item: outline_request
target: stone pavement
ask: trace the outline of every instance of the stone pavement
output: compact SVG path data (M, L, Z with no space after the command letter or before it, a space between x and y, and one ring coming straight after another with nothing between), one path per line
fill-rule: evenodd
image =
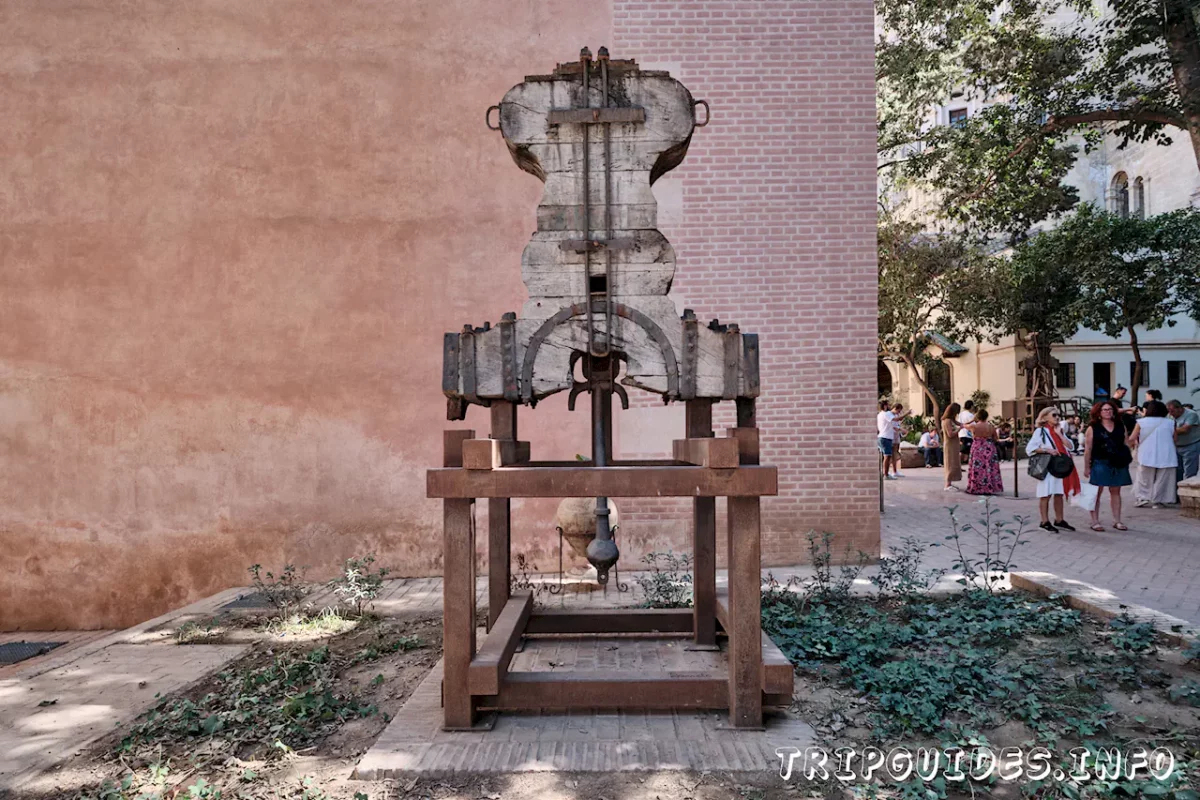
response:
M1177 506L1160 509L1134 508L1131 488L1123 490L1123 521L1130 529L1127 533L1113 530L1107 496L1100 510L1105 533L1088 530L1088 513L1068 504L1065 517L1078 531L1050 534L1036 527L1039 521L1035 482L1024 471L1026 464L1022 460L1018 480L1019 498L1013 498L1013 463L1001 463L1006 494L993 498L993 503L1008 519L1017 514L1028 517L1032 526L1027 545L1020 546L1014 559L1017 571L1047 572L1110 592L1122 602L1146 606L1200 626L1200 520L1182 517ZM981 498L961 492L944 492L942 469L904 469L900 480L885 482L885 510L881 520L884 550L900 548L903 537L911 536L925 542L946 544L943 538L951 532L947 507L957 505L958 521L975 523L982 514ZM925 559L930 567L950 567L954 557L949 547L939 547Z

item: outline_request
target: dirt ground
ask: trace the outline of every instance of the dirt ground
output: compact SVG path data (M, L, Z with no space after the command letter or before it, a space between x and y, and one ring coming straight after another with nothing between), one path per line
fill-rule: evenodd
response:
M173 632L181 643L251 642L251 652L171 700L204 704L207 697L229 691L229 675L254 675L289 655L301 657L326 647L331 677L326 697L352 698L352 707L371 711L329 721L315 716L315 736L290 750L269 746L270 737L261 731L232 729L212 735L167 730L133 746L121 747L138 725L124 727L42 778L37 791L19 795L40 800L51 798L230 800L234 798L301 798L305 800L381 800L385 798L447 798L470 800L587 798L591 800L701 800L848 797L839 784L783 783L776 774L754 775L662 773L591 774L525 773L465 779L351 781L353 768L441 655L441 617L430 615L348 621L326 618L286 628L264 616L242 612L215 618L186 621ZM871 743L870 704L821 671L801 671L796 680L795 709L813 725L828 751L845 746L861 749ZM1200 728L1200 708L1169 702L1164 689L1108 692L1112 728L1132 740L1173 732L1189 733L1180 743L1192 748ZM1152 662L1171 682L1198 677L1177 647L1160 647ZM1010 721L985 732L991 747L1030 746L1034 737L1026 726ZM1103 646L1103 623L1088 621L1084 634L1097 647ZM1049 644L1032 639L1024 645L1033 659ZM1017 787L998 787L993 797L1018 796ZM937 745L931 742L905 742L910 747Z

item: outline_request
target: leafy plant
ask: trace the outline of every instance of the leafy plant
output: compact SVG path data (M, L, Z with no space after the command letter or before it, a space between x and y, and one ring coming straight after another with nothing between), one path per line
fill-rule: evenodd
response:
M303 582L303 574L306 568L299 570L292 564L286 564L277 577L271 572L263 572L260 564L254 564L247 569L252 575L254 588L285 618L291 615L305 597L310 593L312 588Z
M860 551L857 556L856 560L852 561L848 546L843 554L842 563L838 565L835 574L832 546L834 535L829 532L818 534L814 531L809 531L806 535L813 573L809 580L802 580L799 585L801 591L806 597L824 602L842 602L850 596L855 583L869 559L868 555Z
M898 552L880 558L878 565L878 572L869 579L881 593L893 595L903 600L908 600L919 594L932 588L945 573L944 569L925 570L921 568L921 562L926 552L932 547L941 546L936 543L924 543L914 537L907 536L901 538L901 547Z
M983 498L984 512L977 525L970 523L959 525L956 506L948 508L953 532L945 538L952 543L957 555L952 568L962 573L963 577L957 580L969 591L980 590L994 594L1004 580L1004 576L1016 566L1013 559L1017 547L1028 542L1023 541L1028 518L1017 515L1010 520L1002 518L1000 510L992 507L990 498ZM975 556L968 556L964 551L963 534L973 534L982 541L984 550L976 552Z
M516 564L516 569L510 576L510 593L518 591L531 591L535 596L549 590L549 585L541 581L534 581L532 576L537 574L538 570L537 565L530 562L524 554L517 554L515 558Z
M365 608L379 596L385 578L391 571L387 568L371 569L376 560L372 552L364 556L347 559L344 564L342 574L329 582L329 586L340 600L354 611L356 616L361 617Z
M651 552L641 559L650 569L636 575L635 580L641 588L645 596L642 606L650 608L684 608L692 605L692 558L690 554L678 555L668 552Z
M167 740L197 742L217 737L234 744L257 744L268 753L292 749L318 739L348 719L377 713L375 706L363 703L356 696L335 692L334 681L342 664L332 659L329 647L325 646L309 650L286 650L273 656L268 663L251 667L238 661L217 675L217 689L196 700L185 697L163 698L136 722L118 747L119 751L136 753Z

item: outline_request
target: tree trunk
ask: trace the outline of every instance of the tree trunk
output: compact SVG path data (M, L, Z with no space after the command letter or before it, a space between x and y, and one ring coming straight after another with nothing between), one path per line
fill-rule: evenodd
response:
M1200 20L1191 8L1193 0L1165 0L1163 7L1163 33L1167 55L1170 61L1181 106L1180 110L1188 124L1188 131L1198 165L1200 163Z
M902 354L901 357L905 364L911 371L915 379L921 387L924 393L930 400L934 410L934 416L935 420L940 419L941 412L939 402L936 396L932 391L917 366L914 358L907 354Z
M1137 337L1134 326L1127 326L1128 330L1135 363L1133 375L1131 379L1132 385L1130 389L1133 397L1131 401L1131 405L1136 405L1140 386L1143 366Z

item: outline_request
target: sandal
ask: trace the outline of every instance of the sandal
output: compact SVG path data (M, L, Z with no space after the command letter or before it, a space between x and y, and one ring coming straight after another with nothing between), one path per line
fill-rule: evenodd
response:
M1122 523L1114 523L1113 528L1118 531L1128 531L1129 529Z
M1098 523L1094 523L1090 525L1090 530L1097 532L1104 532L1105 528Z

